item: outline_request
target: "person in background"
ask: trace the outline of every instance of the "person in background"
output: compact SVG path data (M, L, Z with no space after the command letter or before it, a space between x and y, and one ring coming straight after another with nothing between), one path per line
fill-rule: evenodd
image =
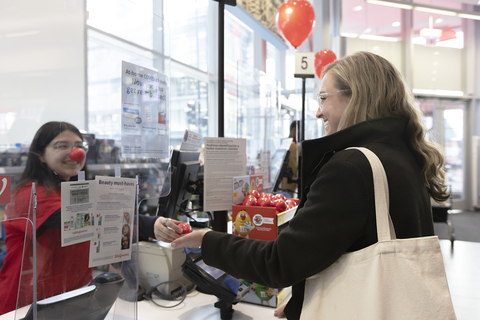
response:
M289 148L289 161L287 167L287 174L290 175L291 179L297 179L298 175L298 157L300 148L297 142L297 133L300 126L300 121L296 120L291 123L290 128L289 138L293 139L291 144ZM280 189L289 193L291 197L295 197L297 187L297 183L293 182L289 183L287 177L284 177L281 182Z
M369 52L358 52L327 65L324 70L319 94L319 106L316 117L323 120L326 136L321 138L302 142L302 191L300 203L295 215L275 241L262 241L214 231L196 231L172 241L172 247L200 247L204 262L239 278L274 288L292 287L292 296L286 305L279 308L274 312L275 316L286 317L290 320L300 319L304 298L305 279L326 269L345 253L359 250L376 243L377 239L372 169L364 154L357 150L344 150L350 147L365 147L374 152L382 162L388 178L389 198L389 210L397 238L410 238L434 235L430 197L441 203L449 198L443 168L444 156L437 146L426 139L421 112L415 107L412 93L406 86L399 71L384 58Z
M88 146L84 142L81 134L77 128L71 124L64 122L47 122L37 131L31 144L25 169L16 187L13 200L6 208L4 225L6 237L5 241L7 253L0 274L0 314L15 310L17 301L17 295L21 273L20 307L32 302L32 263L28 257L32 257L32 225L26 219L32 219L31 195L32 183L35 183L37 196L36 219L37 266L37 301L45 298L81 287L92 280L92 269L88 268L89 242L85 242L65 247L61 247L61 201L60 186L62 181L76 180L78 172L85 166L85 158L80 162L70 160L69 153L74 147L87 150ZM25 252L26 259L21 262ZM27 240L24 239L27 228Z

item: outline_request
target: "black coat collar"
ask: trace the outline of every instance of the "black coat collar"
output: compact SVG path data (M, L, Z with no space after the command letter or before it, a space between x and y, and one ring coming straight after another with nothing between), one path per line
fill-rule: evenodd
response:
M396 143L405 143L405 129L407 121L405 119L394 117L386 117L362 122L330 135L321 138L303 141L301 146L302 158L301 174L302 182L303 194L306 195L309 186L315 179L319 169L332 157L334 153L349 147L354 147L365 146L371 143L385 142Z

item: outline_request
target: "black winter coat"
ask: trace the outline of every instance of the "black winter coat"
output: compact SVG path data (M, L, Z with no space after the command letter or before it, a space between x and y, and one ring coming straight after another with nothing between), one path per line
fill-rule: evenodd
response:
M349 147L366 147L372 151L380 158L387 175L390 198L390 213L398 239L434 235L429 193L421 178L421 168L405 136L406 120L390 117L363 122L322 138L302 142L302 164L301 181L304 188L299 208L286 229L280 233L275 241L265 241L250 239L218 232L209 232L204 236L202 244L202 253L205 263L223 270L234 276L275 288L292 286L292 297L284 310L289 320L300 318L303 301L305 279L327 268L343 254L364 248L377 242L372 170L364 154L357 150L343 150Z

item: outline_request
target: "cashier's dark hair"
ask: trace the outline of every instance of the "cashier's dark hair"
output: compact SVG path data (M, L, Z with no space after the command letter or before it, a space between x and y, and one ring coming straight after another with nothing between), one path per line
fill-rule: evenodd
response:
M380 56L369 52L358 52L336 61L326 66L322 74L322 79L327 72L333 76L334 85L337 90L345 90L340 94L352 96L342 116L337 130L341 130L361 122L383 117L399 117L408 121L405 132L413 149L422 168L422 178L432 198L438 202L446 201L450 196L445 183L444 156L440 147L426 138L426 131L422 121L423 114L416 105L413 94L404 81L402 76L392 63Z
M46 163L42 162L40 158L44 153L46 148L51 141L61 133L66 130L71 131L83 140L83 137L79 130L73 125L69 123L52 121L53 122L48 122L41 126L36 133L31 143L25 169L16 188L17 190L27 183L32 182L43 185L47 194L59 189L62 179L49 168ZM79 178L75 176L70 179L70 181L74 181Z

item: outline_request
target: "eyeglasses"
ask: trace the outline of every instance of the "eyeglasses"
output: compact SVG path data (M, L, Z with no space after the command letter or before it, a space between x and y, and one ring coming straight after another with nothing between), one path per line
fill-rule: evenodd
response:
M345 92L349 92L352 90L348 89L343 89L345 90L341 90L333 92L325 93L321 93L317 94L317 100L319 104L320 109L324 108L323 107L327 96L333 94L341 93Z
M48 146L54 146L57 150L64 151L68 151L68 152L74 148L78 148L83 150L87 152L89 147L88 142L82 141L83 142L78 141L73 144L71 142L67 141L59 141L52 143L48 144Z

